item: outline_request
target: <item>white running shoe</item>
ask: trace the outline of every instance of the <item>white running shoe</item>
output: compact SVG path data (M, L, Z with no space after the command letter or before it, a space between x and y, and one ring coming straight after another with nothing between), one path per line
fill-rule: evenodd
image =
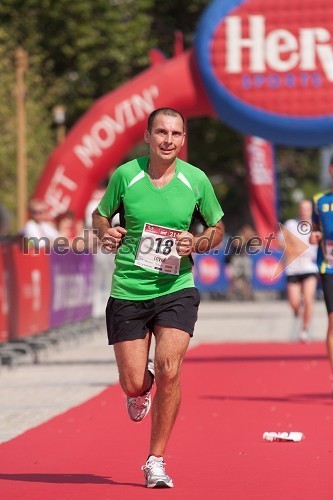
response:
M310 337L308 331L305 329L304 329L300 331L299 336L299 341L305 343L309 342L310 341Z
M143 420L149 412L151 405L151 387L150 390L140 396L136 397L127 397L127 409L129 417L132 421L139 422ZM152 386L154 382L154 364L152 360L148 360L148 370L152 376L153 379Z
M145 482L145 486L149 488L170 488L174 487L172 479L166 474L165 469L165 464L162 457L156 457L152 454L148 459L145 465L142 466L142 470L144 471Z
M148 361L148 370L151 374L154 380L155 376L154 361L150 359Z

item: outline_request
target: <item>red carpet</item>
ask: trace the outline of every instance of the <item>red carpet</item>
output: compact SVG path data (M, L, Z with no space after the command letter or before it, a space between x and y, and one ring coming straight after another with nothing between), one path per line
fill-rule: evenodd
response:
M5 500L88 500L165 498L176 499L238 500L242 499L281 500L329 500L333 494L333 406L328 379L328 364L323 344L314 343L309 345L289 344L224 344L202 345L189 351L183 366L183 401L178 420L166 454L167 471L174 480L175 488L171 490L149 490L143 487L143 477L140 468L146 457L149 438L150 418L138 425L128 420L124 404L124 397L119 386L111 387L95 398L0 446L0 499ZM269 443L262 440L263 431L290 431L302 431L306 438L299 443Z

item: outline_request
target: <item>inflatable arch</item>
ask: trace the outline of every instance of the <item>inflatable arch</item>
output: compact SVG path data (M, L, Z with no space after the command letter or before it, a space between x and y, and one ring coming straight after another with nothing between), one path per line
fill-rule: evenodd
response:
M156 51L152 67L146 70L132 80L99 99L75 125L71 130L63 143L58 146L48 160L34 195L46 201L53 215L68 209L73 210L78 218L83 217L85 208L95 188L121 161L131 148L142 140L148 116L154 109L165 106L176 108L187 118L207 116L213 116L214 112L208 100L200 80L193 51L189 50L169 60L157 56Z
M333 14L332 0L319 0L314 4L312 0L280 2L273 0L213 0L202 15L198 25L194 49L184 52L175 49L175 57L166 61L158 52L154 52L153 65L134 79L98 100L73 128L64 142L51 155L35 192L35 196L44 199L54 214L70 208L81 218L94 189L123 158L133 146L142 140L147 117L156 107L171 106L182 112L186 118L218 115L221 120L245 135L256 137L246 145L250 192L254 204L251 209L257 231L260 237L277 226L274 192L274 156L270 148L270 143L301 147L321 147L332 143L333 117L333 29L330 20Z

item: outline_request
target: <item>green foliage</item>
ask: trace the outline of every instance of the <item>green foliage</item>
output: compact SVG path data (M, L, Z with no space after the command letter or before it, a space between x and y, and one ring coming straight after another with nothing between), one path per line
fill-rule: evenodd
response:
M285 148L279 147L277 153L277 168L279 192L279 215L281 221L297 216L297 206L301 198L306 198L311 199L315 193L319 191L318 182L319 160L318 150L313 149L303 150L297 149Z
M16 47L21 46L29 53L29 69L26 76L27 145L29 196L33 191L37 180L55 144L55 132L52 128L52 108L59 104L65 105L67 112L67 127L72 126L97 98L103 95L138 73L148 65L149 35L152 21L149 12L153 6L153 0L81 0L75 3L63 0L2 0L0 7L0 66L2 78L0 85L0 110L2 118L0 141L0 201L16 216L16 136L14 55Z
M47 90L46 103L50 109L57 103L62 102L66 103L69 125L75 122L95 99L106 93L136 74L148 64L148 53L147 38L150 31L151 19L147 12L153 5L152 0L84 0L73 2L66 0L27 0L23 3L19 0L4 0L0 9L0 23L8 27L17 45L22 45L29 53L34 62L38 67L43 84Z
M17 187L16 168L17 148L16 144L17 136L17 119L15 111L16 86L15 79L15 47L13 41L9 35L1 30L0 35L1 40L0 47L0 69L2 77L0 88L0 114L2 118L0 140L0 200L9 210L13 217L13 230L15 229L14 223L17 206ZM28 187L30 194L34 187L51 148L54 147L50 126L51 122L43 102L44 91L39 73L35 70L34 61L26 76L26 112L27 118L26 123L27 147L27 160L29 168L27 178Z
M13 113L14 87L14 79L13 62L9 56L6 47L8 47L9 39L6 44L0 43L0 71L1 75L0 96L0 109L1 123L0 146L0 202L5 206L12 211L15 209L15 199L12 192L15 190L15 171L14 169L16 152L15 149L15 130L16 126L15 117ZM0 28L0 36L1 40L5 40L5 35Z
M206 6L210 4L211 0L170 0L163 2L154 1L154 9L151 14L153 19L152 28L152 32L158 41L158 48L162 50L167 56L172 56L172 51L174 36L174 32L178 30L182 32L184 36L184 44L186 48L192 46L194 40L196 27L199 19L203 12Z

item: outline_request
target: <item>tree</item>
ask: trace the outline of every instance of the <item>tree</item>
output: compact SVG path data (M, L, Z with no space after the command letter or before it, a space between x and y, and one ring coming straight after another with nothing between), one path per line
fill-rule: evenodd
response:
M75 3L64 0L27 0L23 3L19 0L2 0L0 7L0 66L3 76L0 86L1 110L5 120L0 138L0 160L1 200L15 215L16 195L16 131L14 99L14 74L13 59L16 47L21 46L29 53L29 70L26 77L27 135L28 149L29 195L31 195L41 171L56 142L52 128L52 108L58 103L64 104L67 110L67 127L71 126L85 112L95 99L116 87L148 65L148 38L151 22L149 11L153 4L153 0L81 0Z
M13 231L16 225L14 225L17 205L17 196L16 189L17 181L16 177L17 137L17 127L15 109L15 71L14 56L16 47L13 39L5 32L0 29L0 69L2 76L0 88L0 114L2 118L1 123L0 146L0 187L1 201L9 210L13 216ZM28 118L27 123L27 155L29 168L28 183L29 192L32 192L42 168L45 160L54 144L50 127L48 113L43 101L44 90L41 84L41 78L34 68L34 60L26 76L26 105Z

